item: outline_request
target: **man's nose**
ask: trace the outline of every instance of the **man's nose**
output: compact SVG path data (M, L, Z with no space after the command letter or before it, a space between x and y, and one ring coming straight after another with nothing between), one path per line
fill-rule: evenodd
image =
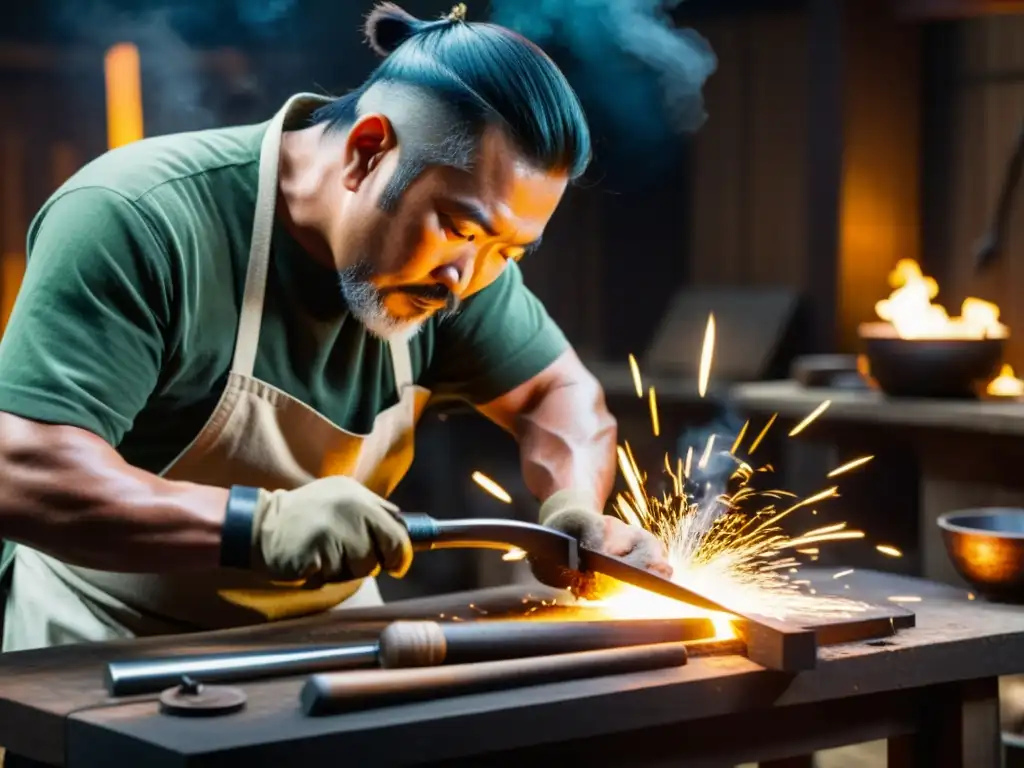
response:
M432 277L458 296L472 277L473 255L464 252L456 258L438 267L432 271Z

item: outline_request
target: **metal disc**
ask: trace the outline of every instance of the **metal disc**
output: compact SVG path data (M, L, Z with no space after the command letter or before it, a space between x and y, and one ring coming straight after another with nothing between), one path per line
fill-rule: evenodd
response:
M196 690L181 686L168 689L162 692L160 696L161 709L164 713L177 716L198 717L223 715L237 712L245 706L247 697L242 690L232 687L203 685Z

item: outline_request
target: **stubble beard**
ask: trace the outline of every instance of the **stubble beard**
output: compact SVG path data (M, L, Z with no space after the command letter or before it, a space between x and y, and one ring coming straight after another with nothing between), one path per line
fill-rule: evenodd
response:
M365 261L359 264L348 267L339 272L339 287L350 312L373 336L386 341L404 341L416 335L422 328L422 321L401 320L388 312L384 304L382 294L370 281L372 272Z

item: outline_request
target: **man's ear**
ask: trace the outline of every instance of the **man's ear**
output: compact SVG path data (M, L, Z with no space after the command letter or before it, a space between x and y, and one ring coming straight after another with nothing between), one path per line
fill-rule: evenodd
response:
M350 128L344 151L343 180L345 187L351 191L356 191L364 180L379 164L387 152L395 148L397 143L392 124L386 116L379 114L371 114L360 117Z

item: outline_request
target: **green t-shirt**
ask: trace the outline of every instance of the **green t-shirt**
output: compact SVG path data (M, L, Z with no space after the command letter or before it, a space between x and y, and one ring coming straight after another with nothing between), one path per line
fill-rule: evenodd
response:
M29 226L26 275L0 347L0 410L34 420L77 426L100 435L134 465L158 473L199 433L220 397L232 362L254 213L260 141L268 125L262 124L152 138L109 152L84 167L52 196ZM334 272L319 265L278 225L275 230L255 375L309 405L348 431L366 433L376 414L398 401L388 347L347 313ZM568 347L566 339L524 283L518 267L511 262L496 282L465 302L454 319L430 319L409 345L416 382L437 394L482 404L504 394L542 371Z

